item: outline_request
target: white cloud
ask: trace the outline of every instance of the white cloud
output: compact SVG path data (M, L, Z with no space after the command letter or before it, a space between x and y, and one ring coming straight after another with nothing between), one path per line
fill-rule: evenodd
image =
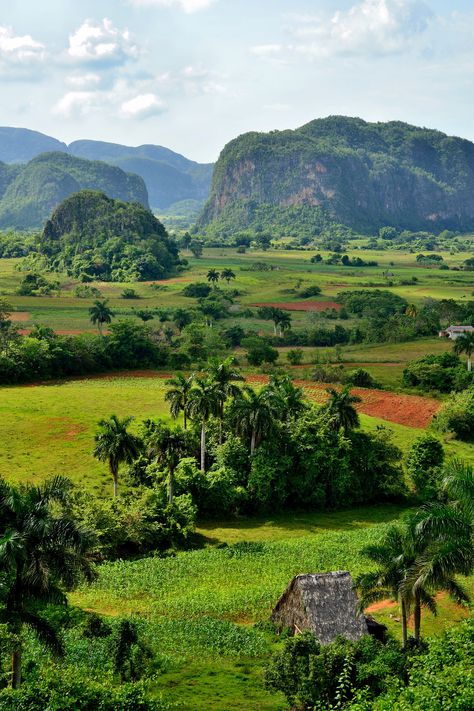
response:
M87 19L69 38L69 45L68 54L71 59L78 62L92 63L110 65L119 65L138 55L138 48L133 42L129 31L118 29L109 19L105 18L99 24Z
M202 10L206 9L216 2L218 0L130 0L131 4L135 6L148 6L177 7L186 13L190 14Z
M122 103L120 109L120 114L125 118L132 119L136 118L141 119L161 113L165 110L165 105L157 95L152 93L139 95Z
M11 27L0 26L0 60L8 64L28 64L34 61L42 61L46 55L45 45L35 40L29 35L15 35Z
M68 118L75 116L84 116L99 108L99 103L100 96L97 92L85 91L72 91L65 94L56 104L53 108L53 113Z
M294 47L295 51L315 56L331 56L340 54L357 55L385 55L399 52L410 46L410 42L426 30L433 16L432 12L423 0L363 0L346 11L337 10L331 17L323 19L309 18L294 31L299 41Z
M96 86L101 83L101 78L98 74L92 73L88 73L86 74L69 76L66 80L68 84L76 88L82 88Z
M321 58L339 56L381 56L399 53L416 46L416 41L428 28L434 15L424 0L361 0L347 10L337 10L333 14L322 16L293 14L286 17L294 24L290 30L294 42L285 44L263 44L251 48L251 52L257 56L275 62L298 56L310 58Z

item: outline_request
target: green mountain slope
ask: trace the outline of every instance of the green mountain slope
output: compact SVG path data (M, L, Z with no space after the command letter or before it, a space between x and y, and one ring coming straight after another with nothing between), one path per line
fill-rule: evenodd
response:
M71 143L68 150L71 154L88 159L101 160L119 166L125 170L134 172L143 178L147 186L150 203L153 208L166 208L178 201L190 199L205 201L209 196L213 165L196 163L164 147L155 145L144 145L136 147L130 147L117 144L98 141L82 140Z
M244 228L272 227L284 233L316 232L329 221L339 222L361 231L375 232L384 225L392 225L402 229L423 230L453 229L466 231L474 228L474 143L437 132L398 122L368 123L360 119L334 116L314 121L296 130L276 131L267 134L251 133L240 136L225 147L215 167L211 196L199 220L199 228L227 233Z
M56 153L44 153L35 158L24 166L7 166L0 163L0 228L28 229L41 227L57 205L68 196L83 189L101 190L110 197L130 202L138 202L148 208L148 198L145 184L139 176L124 172L120 168L97 161L87 161L60 152Z
M179 263L177 246L169 237L164 227L147 208L137 203L129 203L108 198L103 192L83 190L66 198L54 211L51 218L47 221L40 240L40 253L48 259L52 268L67 271L73 276L88 280L96 277L106 281L119 281L160 279L174 273Z

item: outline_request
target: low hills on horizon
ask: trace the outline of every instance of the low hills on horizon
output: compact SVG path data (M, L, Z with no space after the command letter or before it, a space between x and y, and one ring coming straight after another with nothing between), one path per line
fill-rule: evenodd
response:
M43 133L23 128L0 127L0 162L11 165L28 163L44 153L64 153L74 157L94 161L101 161L120 168L127 173L133 173L141 177L146 185L149 203L152 209L167 210L175 203L186 201L196 201L198 209L209 196L213 168L213 164L200 164L162 146L149 144L135 147L95 140L77 140L69 145ZM88 186L102 188L98 186Z

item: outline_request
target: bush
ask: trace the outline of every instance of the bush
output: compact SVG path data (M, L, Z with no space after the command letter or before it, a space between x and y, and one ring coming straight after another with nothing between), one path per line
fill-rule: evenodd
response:
M242 340L242 345L247 351L247 359L250 365L259 366L265 363L275 363L279 356L279 352L274 348L264 339L257 336L249 337Z
M352 386L367 388L379 388L380 384L373 378L369 372L361 368L359 368L352 371L346 375L345 382Z
M132 300L139 299L140 297L136 290L132 288L126 288L122 291L121 296L122 298Z
M436 429L442 432L452 432L459 440L472 441L474 438L474 389L472 387L464 391L453 395L438 414L434 417L434 425Z
M206 298L211 293L212 289L210 285L206 283L202 282L197 282L195 283L187 284L184 288L182 292L184 296L191 298Z
M438 439L427 433L416 439L407 456L406 463L407 470L412 480L418 495L424 501L432 499L436 497L438 492L439 476L441 467L444 461L444 450L442 444Z
M293 350L289 350L287 354L287 358L290 364L296 366L301 364L303 359L304 353L301 349L291 349Z
M316 285L312 285L304 288L299 292L298 296L302 298L307 298L317 296L321 294L321 289L320 287Z
M452 353L445 353L440 355L429 354L416 360L409 362L403 373L403 383L408 386L421 388L422 390L431 391L436 390L442 392L450 392L453 390L461 390L467 387L472 381L472 375L462 365L458 356Z

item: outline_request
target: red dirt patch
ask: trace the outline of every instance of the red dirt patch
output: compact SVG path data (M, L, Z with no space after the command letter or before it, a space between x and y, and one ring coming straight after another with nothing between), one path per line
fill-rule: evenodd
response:
M313 301L307 301L305 302L273 302L257 303L251 304L251 306L258 307L272 307L290 311L317 312L324 311L328 309L334 309L338 311L342 308L339 303L332 301L323 301L319 302Z
M393 601L389 600L384 600L379 602L374 603L366 608L366 612L370 614L378 612L382 610L396 608L397 604Z
M15 311L17 312L12 312L10 317L13 322L26 322L30 321L32 315L28 312Z

